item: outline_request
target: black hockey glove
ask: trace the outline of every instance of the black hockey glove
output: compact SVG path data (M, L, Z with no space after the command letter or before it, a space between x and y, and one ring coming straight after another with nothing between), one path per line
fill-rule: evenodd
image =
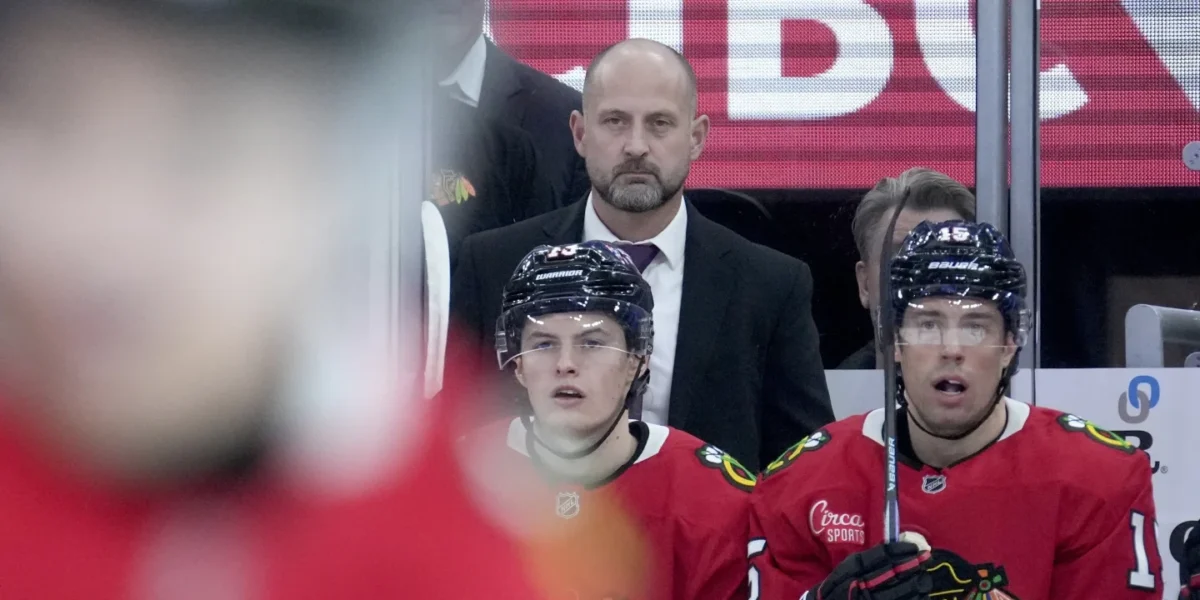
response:
M889 544L882 544L852 555L843 560L822 583L802 596L800 600L929 600L932 587L932 580L924 565L930 560L930 552L908 542L896 542Z
M1200 600L1200 524L1192 527L1184 543L1182 558L1180 565L1180 571L1181 588L1179 600Z

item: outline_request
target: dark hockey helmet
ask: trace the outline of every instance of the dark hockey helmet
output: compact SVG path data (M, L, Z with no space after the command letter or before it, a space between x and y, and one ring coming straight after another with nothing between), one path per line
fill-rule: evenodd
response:
M520 262L503 291L501 314L495 326L495 346L499 365L502 369L520 352L522 330L528 319L546 314L596 312L612 315L624 329L628 353L646 357L650 355L653 345L653 296L649 285L626 253L612 245L597 240L560 246L544 245L534 249Z
M1029 312L1026 307L1026 273L1003 234L990 224L955 220L938 223L922 222L908 234L890 265L891 301L895 311L896 327L900 324L908 307L922 298L952 296L987 300L995 303L1004 319L1006 330L1014 334L1018 346L1024 345L1029 327Z

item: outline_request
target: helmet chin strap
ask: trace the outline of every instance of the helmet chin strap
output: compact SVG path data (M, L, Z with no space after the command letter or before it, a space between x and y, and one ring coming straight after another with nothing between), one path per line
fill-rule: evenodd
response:
M566 452L556 449L537 436L533 426L532 406L530 402L523 402L519 417L526 430L526 439L527 447L531 454L535 443L558 458L566 460L577 460L589 456L601 447L613 433L618 425L623 421L622 416L632 403L635 395L640 390L645 390L643 378L648 379L649 371L642 372L648 361L648 357L641 356L637 369L639 373L631 384L625 395L624 402L618 406L615 412L609 419L609 424L604 433L592 444L584 449Z

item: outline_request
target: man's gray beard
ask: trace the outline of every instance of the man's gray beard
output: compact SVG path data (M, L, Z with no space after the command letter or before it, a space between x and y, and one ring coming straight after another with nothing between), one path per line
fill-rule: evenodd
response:
M654 210L665 204L667 200L678 192L679 187L666 191L661 184L656 180L652 182L619 186L614 189L611 183L604 189L597 189L602 200L622 211L633 213L642 213Z

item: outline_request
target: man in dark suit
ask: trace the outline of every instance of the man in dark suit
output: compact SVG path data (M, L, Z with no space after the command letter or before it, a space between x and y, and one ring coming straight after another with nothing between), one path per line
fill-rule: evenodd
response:
M455 265L460 244L468 235L514 223L555 209L557 204L546 182L536 171L537 154L531 135L517 127L488 118L466 105L443 97L433 108L435 126L431 146L431 187L429 199L440 209L446 230L451 266Z
M443 45L436 54L439 60L435 67L439 85L462 103L477 108L484 117L521 128L529 133L537 148L538 159L536 172L548 185L558 208L584 197L590 186L583 160L575 151L568 123L571 112L581 107L581 96L578 91L548 75L519 62L499 48L483 34L486 0L439 0L440 21L432 37Z
M787 446L833 420L811 312L812 278L804 262L750 242L699 214L684 198L683 185L692 162L701 155L710 125L706 116L697 116L696 77L684 58L666 46L646 40L627 40L600 54L588 69L583 110L572 114L571 123L576 149L585 157L593 187L585 201L517 224L471 236L463 244L451 296L452 311L459 323L484 350L454 352L454 361L471 361L481 369L497 369L490 342L499 312L502 289L521 257L540 244L558 245L593 239L621 243L642 270L656 297L654 345L649 390L640 414L645 421L675 426L724 449L754 471L777 457Z

